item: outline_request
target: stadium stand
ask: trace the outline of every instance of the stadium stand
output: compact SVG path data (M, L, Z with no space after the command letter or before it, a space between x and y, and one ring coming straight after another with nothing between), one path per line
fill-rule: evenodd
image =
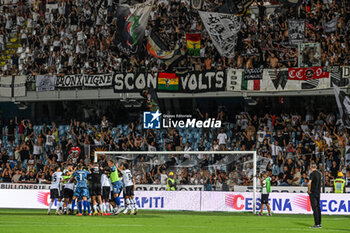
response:
M350 158L348 154L350 139L346 129L339 127L340 120L333 114L320 113L317 117L309 113L303 116L296 114L268 114L260 116L243 113L236 116L235 122L229 122L224 114L217 114L225 123L221 130L179 129L144 130L139 122L133 122L126 124L112 125L105 116L100 124L96 125L72 120L70 125L34 125L29 121L24 121L11 120L1 126L3 132L0 159L0 182L44 183L50 179L51 169L60 164L81 162L87 165L92 158L92 153L95 148L106 150L129 151L168 151L182 150L189 151L220 150L257 150L259 156L269 159L265 169L270 172L272 179L272 185L283 185L306 186L308 178L308 168L311 161L320 162L321 154L325 153L326 165L326 186L332 186L331 181L339 171L347 171L347 185L349 185L350 174L349 170ZM225 167L235 161L225 156L191 156L181 155L167 158L161 157L139 156L130 161L133 167L137 183L144 184L159 184L165 180L162 176L163 171L175 170L178 184L204 184L207 190L221 190L225 182L224 189L232 189L234 185L250 185L252 180L251 168L247 167L240 168L236 167L230 172ZM81 152L77 157L70 153L77 145ZM219 139L226 133L227 141ZM238 176L236 172L243 170L243 176Z
M107 18L106 22L100 18L97 5L102 1L50 1L15 1L20 4L5 4L1 7L0 24L0 30L1 70L6 74L52 74L105 73L109 71L120 72L130 72L143 70L156 71L183 68L196 71L213 69L222 70L228 68L271 68L294 67L297 63L297 47L288 46L288 19L293 19L297 13L300 19L306 19L305 39L309 42L321 42L322 56L322 66L343 65L349 65L349 38L345 36L349 29L349 14L341 14L348 11L343 4L339 4L335 1L303 1L299 14L292 8L281 14L277 11L266 14L266 6L258 5L258 14L248 13L237 36L244 39L239 41L236 47L236 55L232 58L222 58L213 45L197 13L192 12L186 1L160 1L157 7L151 13L149 23L145 33L146 38L153 31L158 32L160 38L168 43L169 49L174 49L177 45L184 58L175 67L167 65L148 54L145 48L139 56L126 56L118 52L115 41L116 23L113 19L115 6L112 1L107 1ZM185 32L197 32L202 31L200 54L199 59L187 55ZM336 32L326 33L322 24L332 19L338 17ZM203 10L215 10L220 7L221 1L208 1ZM144 49L148 41L144 40ZM193 13L195 17L188 17ZM269 5L268 0L265 4Z

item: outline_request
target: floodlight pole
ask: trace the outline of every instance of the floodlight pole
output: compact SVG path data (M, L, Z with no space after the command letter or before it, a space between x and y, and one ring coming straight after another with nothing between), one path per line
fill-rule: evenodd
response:
M256 212L256 190L257 182L256 184L257 178L257 155L256 151L254 151L253 156L253 214L257 213Z
M322 189L322 193L325 193L325 155L323 150L322 152L322 178L323 182Z

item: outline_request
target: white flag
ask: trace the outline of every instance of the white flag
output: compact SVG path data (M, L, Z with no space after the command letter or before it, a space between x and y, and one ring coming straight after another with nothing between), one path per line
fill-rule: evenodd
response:
M237 40L237 34L240 29L241 25L241 21L240 17L235 15L218 13L212 12L207 12L199 11L200 16L203 22L206 29L209 34L214 45L220 54L221 56L225 57L230 58L234 57L235 48Z

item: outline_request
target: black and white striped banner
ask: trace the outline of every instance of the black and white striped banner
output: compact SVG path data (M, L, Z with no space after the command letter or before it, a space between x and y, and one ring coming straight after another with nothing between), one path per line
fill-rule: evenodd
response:
M1 77L0 86L0 96L7 97L21 97L26 95L26 82L27 76L3 76Z

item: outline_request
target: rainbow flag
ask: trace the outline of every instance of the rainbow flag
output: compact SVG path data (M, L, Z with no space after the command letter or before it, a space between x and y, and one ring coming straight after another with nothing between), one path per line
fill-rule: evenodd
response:
M190 55L199 57L200 55L200 48L201 34L197 33L194 34L190 33L186 33L186 37L187 43L188 52Z
M176 76L176 73L166 73L162 72L158 74L158 90L168 90L175 91L179 89L179 77Z

